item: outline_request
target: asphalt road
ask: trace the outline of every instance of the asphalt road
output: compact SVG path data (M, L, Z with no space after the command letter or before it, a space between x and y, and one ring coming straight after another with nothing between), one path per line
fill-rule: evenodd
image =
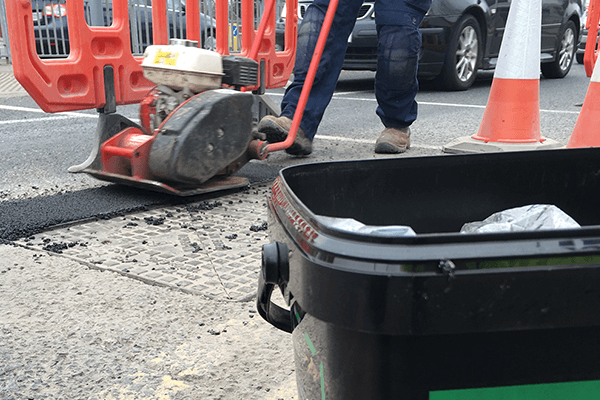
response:
M86 159L93 145L97 114L92 110L59 114L45 114L29 96L0 96L0 171L0 239L11 240L29 235L47 227L71 221L112 215L151 206L180 202L179 198L102 182L83 174L68 174L67 167L81 163ZM270 155L267 160L252 162L239 172L254 182L271 181L282 167L300 163L360 159L387 156L375 156L373 152L374 143L383 127L375 113L374 72L343 72L333 99L326 113L314 143L316 151L308 158L293 158L282 152ZM493 75L485 72L470 90L463 92L444 92L427 83L423 83L417 98L419 105L419 118L412 127L412 148L401 157L416 157L441 155L443 146L458 137L476 133L486 105ZM585 96L589 80L585 75L583 65L574 64L570 74L562 80L540 79L540 103L542 136L567 144ZM122 106L116 111L132 120L137 118L138 106ZM276 103L282 99L283 89L268 91Z

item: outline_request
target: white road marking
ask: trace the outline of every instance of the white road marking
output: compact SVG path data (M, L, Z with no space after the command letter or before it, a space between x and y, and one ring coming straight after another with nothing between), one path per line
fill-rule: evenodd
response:
M30 113L44 114L48 116L44 117L38 118L16 119L3 121L0 121L0 125L7 124L27 123L34 122L41 122L66 119L81 118L98 119L98 113L94 114L74 112L47 113L40 109L16 106L0 105L0 110L14 111L18 111ZM139 119L129 119L134 122L139 123Z
M314 139L325 140L335 141L342 142L350 142L367 144L374 145L377 140L365 139L358 139L345 137L333 136L316 135ZM411 148L422 148L438 150L442 148L442 146L435 146L416 143L411 143Z
M77 118L90 118L97 119L99 115L86 113L72 112L55 113L54 115L40 118L18 119L14 120L0 121L0 125L23 123L40 122ZM346 137L317 135L316 139L343 142L349 142L369 144L374 144L376 140L362 139L355 139ZM485 109L485 106L479 105L432 102L426 102L420 101L418 105L453 107L479 109ZM46 114L43 110L39 109L15 106L0 105L0 110L17 111ZM334 98L353 101L361 101L376 102L376 99L370 98L342 97L353 92L334 93ZM579 111L575 111L547 110L541 109L540 112L548 113L567 114L579 114ZM442 146L435 146L413 143L412 146L415 147L431 149L440 149ZM269 93L269 95L282 97L283 93Z
M19 111L36 113L49 114L44 111L40 109L23 107L16 106L0 105L0 110ZM90 114L74 112L62 112L60 113L54 113L51 115L60 115L58 116L66 115L74 117L92 118L96 118L99 116L96 114Z
M59 120L72 119L77 117L69 116L52 116L54 117L34 118L22 119L16 120L0 121L0 125L15 124L21 123L42 122L50 121L55 120Z
M449 103L434 102L418 101L418 105L438 106L479 109L485 109L486 105L463 104ZM355 92L339 92L334 94L334 98L353 101L361 101L376 102L376 99L372 98L343 97L341 97L351 93L357 93ZM579 111L558 110L554 110L540 109L540 112L546 113L569 114L579 114ZM269 93L269 95L283 97L283 93Z

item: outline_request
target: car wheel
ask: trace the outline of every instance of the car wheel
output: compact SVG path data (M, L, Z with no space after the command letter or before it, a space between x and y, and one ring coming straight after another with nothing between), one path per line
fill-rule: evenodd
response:
M206 36L203 36L202 44L202 48L204 49L213 50L213 52L216 48L216 41L214 37L215 36L212 36L210 32L207 32Z
M464 15L456 24L450 39L444 65L440 76L441 82L445 89L450 90L465 90L472 86L477 74L477 70L479 65L482 52L481 30L478 22L474 16L470 15Z
M583 53L580 53L576 54L576 59L577 63L582 64L584 64L584 55Z
M575 24L569 19L562 34L555 60L551 62L541 64L542 75L547 78L564 78L569 72L573 63L576 47L576 39L577 37Z

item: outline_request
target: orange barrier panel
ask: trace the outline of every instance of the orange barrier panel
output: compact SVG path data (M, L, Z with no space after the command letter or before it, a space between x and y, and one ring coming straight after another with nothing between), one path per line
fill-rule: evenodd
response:
M168 33L169 33L166 17L167 13L167 7L165 1L158 1L152 0L152 19L153 23L152 27L153 35L153 44L160 45L167 45L169 37Z
M584 61L587 76L591 77L582 108L577 119L575 126L566 147L571 148L594 147L600 147L600 136L598 131L598 127L600 120L600 86L600 68L596 62L597 58L596 41L600 16L600 6L596 0L592 0L589 6L587 23L588 31ZM589 28L594 26L594 30Z
M135 59L130 52L130 41L128 7L127 0L113 0L113 22L111 27L88 26L85 20L83 0L67 0L70 49L69 57L65 59L42 60L37 56L34 35L31 2L27 0L12 0L6 3L11 50L13 57L13 69L15 77L41 108L47 112L56 112L104 107L105 101L103 68L108 65L113 67L115 80L115 96L117 105L139 102L155 86L143 77L139 59Z
M31 4L30 0L11 0L6 3L11 50L13 57L13 69L15 77L41 108L47 112L69 111L104 107L106 103L104 81L104 66L111 66L114 71L114 90L116 105L139 103L155 85L144 78L141 66L142 57L133 57L130 50L130 32L127 0L112 0L113 21L111 26L88 26L85 20L83 0L67 0L70 53L66 59L40 59L36 53ZM281 87L285 85L293 69L297 31L297 0L287 0L286 9L285 51L275 52L275 1L270 2L269 18L263 19L258 30L254 30L254 9L252 0L242 0L242 47L240 56L249 57L253 42L258 41L257 49L254 59L259 62L264 61L264 88ZM167 44L169 37L166 0L152 0L152 27L154 44ZM228 55L228 35L229 29L227 0L216 0L216 20L217 52ZM193 40L200 39L200 23L198 13L198 0L189 0L189 9L186 15L186 34Z
M586 24L586 28L588 31L584 56L584 65L587 77L591 77L592 76L595 64L598 57L597 42L598 32L600 20L600 4L598 4L598 0L591 0L588 7Z
M200 29L193 29L200 26L200 13L199 0L188 0L186 3L186 35L187 39L195 41L201 43Z

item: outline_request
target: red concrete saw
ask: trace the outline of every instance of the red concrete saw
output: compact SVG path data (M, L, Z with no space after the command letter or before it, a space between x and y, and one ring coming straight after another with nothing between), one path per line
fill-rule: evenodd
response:
M252 159L264 159L267 155L267 144L256 130L257 121L266 113L277 114L276 106L264 96L234 89L255 86L259 83L259 64L254 60L238 56L224 56L212 51L198 48L197 42L176 39L167 46L148 46L142 66L145 77L157 85L140 103L140 125L118 114L101 112L96 137L96 146L89 158L83 164L69 168L69 172L85 172L97 178L184 196L248 185L246 178L230 176Z

